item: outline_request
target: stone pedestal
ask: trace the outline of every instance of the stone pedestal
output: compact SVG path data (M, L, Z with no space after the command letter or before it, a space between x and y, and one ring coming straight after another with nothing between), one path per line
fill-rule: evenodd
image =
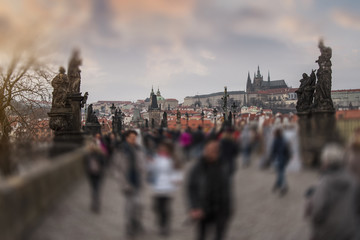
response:
M96 135L97 133L101 133L101 125L98 123L86 123L85 126L85 132L92 135Z
M80 93L76 94L73 94L68 97L69 101L65 108L52 108L50 113L47 114L50 118L50 127L54 132L55 136L53 140L53 145L50 150L50 156L54 156L62 154L66 152L72 151L82 146L84 138L84 134L80 131L81 129L81 103L84 98Z
M58 156L67 152L73 151L79 148L83 145L84 141L84 133L80 132L70 131L66 131L68 132L59 132L55 134L53 141L53 145L51 148L49 153L50 157Z
M53 109L48 114L50 118L50 128L54 131L54 135L53 144L51 148L49 153L51 157L59 155L73 150L81 146L83 142L83 134L79 131L73 131L72 118L72 112L70 107L68 108L59 108Z
M72 112L73 113L72 120L72 130L75 131L80 131L81 127L81 103L84 98L85 97L81 96L81 93L77 93L75 94L71 94L68 98L70 101Z
M341 143L341 139L336 126L335 111L314 111L312 112L298 112L297 114L299 118L298 125L299 123L299 139L302 158L304 164L309 167L314 166L318 166L320 163L321 152L325 145L329 143L336 142Z

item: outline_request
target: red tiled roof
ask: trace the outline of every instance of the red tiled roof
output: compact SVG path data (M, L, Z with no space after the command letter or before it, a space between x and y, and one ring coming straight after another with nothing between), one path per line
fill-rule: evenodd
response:
M342 111L337 111L336 114L336 118L339 119L360 119L360 110L344 110Z
M193 129L195 129L199 126L202 126L202 121L199 119L189 119L188 124L189 127ZM168 120L168 128L171 129L177 128L177 126L176 119L172 120ZM210 120L206 120L205 118L204 123L204 128L212 128L213 126L213 122ZM182 118L180 122L181 124L181 128L183 129L187 128L187 123L186 119Z

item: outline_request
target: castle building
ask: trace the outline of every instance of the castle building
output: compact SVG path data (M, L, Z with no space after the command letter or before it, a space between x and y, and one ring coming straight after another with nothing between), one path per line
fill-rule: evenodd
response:
M248 94L271 89L279 89L288 88L288 87L284 80L275 80L271 81L270 78L270 73L268 73L268 77L267 81L263 81L263 75L261 75L260 69L258 65L258 69L256 74L255 72L254 75L253 82L250 77L250 73L248 73L248 75L246 87L246 91Z

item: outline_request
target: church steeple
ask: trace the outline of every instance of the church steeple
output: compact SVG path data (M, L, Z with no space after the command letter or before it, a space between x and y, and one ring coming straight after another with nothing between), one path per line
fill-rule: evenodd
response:
M154 95L153 85L152 88L150 95L150 100L153 94Z
M270 82L270 72L268 70L268 82Z
M251 78L250 77L250 73L248 72L247 82L246 87L246 91L249 92L251 91L252 85Z
M155 95L160 96L161 96L161 94L158 86L157 94Z
M261 75L259 67L259 66L258 64L257 75L259 78Z

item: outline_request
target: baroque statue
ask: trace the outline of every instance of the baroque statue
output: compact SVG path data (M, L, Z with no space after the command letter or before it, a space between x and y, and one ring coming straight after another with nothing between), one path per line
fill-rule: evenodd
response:
M67 97L68 91L67 93L69 82L69 80L67 76L63 67L60 67L59 72L54 78L51 83L52 86L54 90L53 89L52 107L55 108L64 108L66 105L67 101Z
M300 81L300 87L295 91L297 95L298 99L297 103L296 108L298 112L309 112L311 109L313 102L314 92L315 88L316 80L315 70L312 70L312 72L309 77L306 73L303 73L303 77Z
M78 50L74 50L73 54L69 62L68 68L69 86L69 91L71 94L75 94L80 93L81 75L80 76L81 71L79 67L82 63L82 61L79 55L79 51Z
M98 120L97 116L96 116L94 111L93 110L93 106L91 103L88 108L87 114L86 123L99 123Z
M319 111L334 111L333 102L331 98L332 76L332 71L331 67L332 65L331 61L332 53L332 48L324 46L323 40L320 40L318 46L320 50L321 54L316 62L318 63L319 67L316 75L318 80L315 89L314 104L313 109Z

